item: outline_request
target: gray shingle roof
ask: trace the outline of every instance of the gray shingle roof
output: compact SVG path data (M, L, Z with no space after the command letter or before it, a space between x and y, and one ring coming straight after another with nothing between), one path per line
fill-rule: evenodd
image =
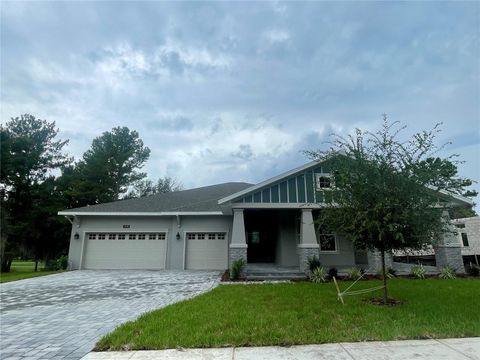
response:
M253 184L238 182L231 182L169 193L152 195L140 198L135 198L106 203L65 210L65 212L96 212L100 213L105 212L196 212L221 211L218 202L219 199L250 187Z

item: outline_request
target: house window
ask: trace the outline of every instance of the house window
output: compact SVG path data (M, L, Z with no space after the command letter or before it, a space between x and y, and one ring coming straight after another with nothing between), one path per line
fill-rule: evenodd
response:
M197 234L197 239L200 240L204 240L205 238L205 234L201 233L203 234L198 233L200 234Z
M146 234L138 234L138 240L145 240L146 238Z
M193 233L188 233L187 235L187 239L190 240L195 240L195 235L197 234Z
M219 233L218 235L217 233L218 239L219 240L225 240L225 233Z
M116 234L109 234L108 237L109 240L115 240L116 238Z
M156 240L156 234L149 234L149 240Z
M331 176L330 175L322 174L316 174L316 189L319 190L331 190L333 186L333 181Z
M129 234L129 240L135 240L136 238L136 234Z
M321 253L322 252L336 252L337 250L337 244L336 237L332 230L327 227L323 226L319 226L317 229L319 244Z
M105 240L106 236L105 234L98 234L98 239L101 240Z
M465 224L456 224L455 226L458 228L465 228Z
M208 236L208 240L215 240L216 236L216 234L214 233L209 233Z
M166 239L166 235L165 233L162 233L158 234L158 239L160 240L164 240Z
M88 239L91 240L95 240L96 238L96 234L94 234L90 233L89 235L88 233Z
M462 241L464 247L469 247L468 237L467 233L461 233Z
M125 240L125 234L118 234L118 240Z

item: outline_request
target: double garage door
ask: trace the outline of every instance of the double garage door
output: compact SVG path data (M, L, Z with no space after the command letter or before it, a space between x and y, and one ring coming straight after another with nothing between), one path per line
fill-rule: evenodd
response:
M92 232L85 235L85 246L83 258L83 269L150 269L154 270L165 269L167 245L167 232L152 232L118 233ZM228 268L228 238L226 232L185 232L185 257L184 268L191 270L223 270Z
M166 232L152 232L148 233L86 233L86 243L83 268L88 269L152 269L156 270L165 268L166 247Z

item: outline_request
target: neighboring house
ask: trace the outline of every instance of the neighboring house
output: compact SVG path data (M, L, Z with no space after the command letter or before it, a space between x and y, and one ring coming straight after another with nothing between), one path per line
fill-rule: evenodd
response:
M350 241L331 232L318 228L313 221L317 212L334 201L336 191L332 189L329 169L316 161L305 165L255 185L235 182L209 186L193 189L71 209L59 212L70 219L72 226L69 254L70 269L197 269L226 270L234 260L242 258L249 263L269 263L281 267L290 267L305 270L309 256L318 255L323 266L327 267L348 268L356 265L363 267L378 267L378 255L356 251ZM446 196L445 199L459 205L471 204L471 200L457 196ZM459 247L447 245L444 262L448 260L455 251L459 252Z
M465 264L469 264L470 262L474 264L480 265L480 215L475 217L463 218L452 220L452 223L456 226L458 233L458 240L461 245L461 252Z

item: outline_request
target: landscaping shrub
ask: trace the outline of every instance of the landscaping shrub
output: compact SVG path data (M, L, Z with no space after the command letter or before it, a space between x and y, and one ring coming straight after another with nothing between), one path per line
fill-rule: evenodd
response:
M331 278L335 277L338 277L338 272L337 268L333 267L331 267L328 272L329 277Z
M322 283L327 282L328 278L328 276L326 270L322 267L317 267L311 272L310 276L310 280L315 283Z
M424 265L418 264L420 265L416 265L411 268L411 275L412 275L417 279L425 279L426 277L426 271L423 266Z
M234 261L233 261L230 273L230 276L231 280L238 280L240 277L242 273L243 269L245 265L245 260L242 258Z
M61 256L56 260L57 264L58 270L66 270L68 266L68 256L64 255L62 256Z
M319 258L315 255L312 257L308 258L308 260L307 260L310 272L312 272L316 269L320 267L321 265Z
M466 265L466 270L467 274L471 276L478 277L480 276L480 266L476 265L477 264L470 263L467 267Z
M56 259L47 259L45 263L45 270L50 271L66 270L68 266L68 256L64 255Z
M388 279L391 279L395 277L396 275L396 270L390 267L386 269L386 275ZM383 273L382 269L378 269L377 274L376 274L378 278L383 279Z
M44 269L47 271L54 271L59 270L58 267L58 265L56 259L47 259L45 263L45 265Z
M356 267L352 267L352 268L348 270L347 275L348 278L352 280L357 280L360 276L364 275L363 274L362 270Z
M456 273L455 269L450 266L446 265L448 266L443 267L440 272L439 277L443 279L455 279L456 277Z

